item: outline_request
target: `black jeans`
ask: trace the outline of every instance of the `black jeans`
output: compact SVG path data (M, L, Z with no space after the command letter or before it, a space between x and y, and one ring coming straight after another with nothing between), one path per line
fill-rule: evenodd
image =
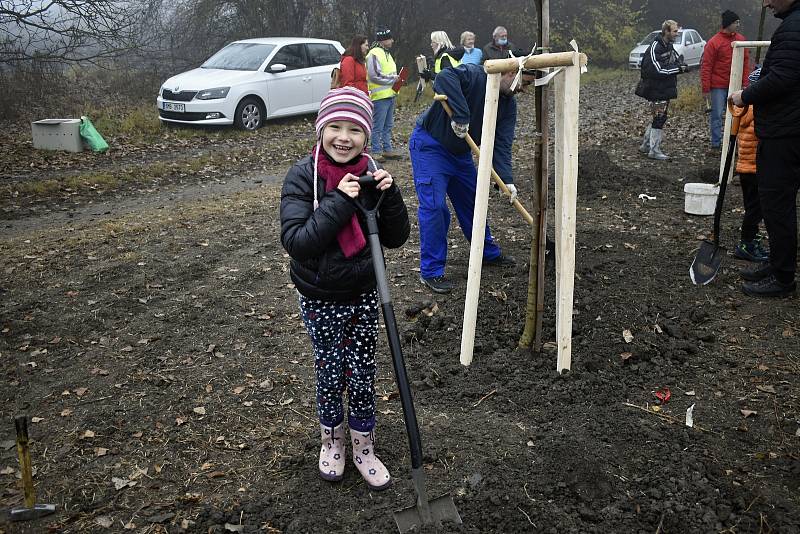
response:
M797 219L797 194L800 187L800 137L775 139L761 139L757 151L757 170L759 194L764 221L769 236L770 254L770 263L778 280L784 283L790 283L794 278L796 269L798 236Z
M758 233L759 225L762 219L762 214L759 193L758 183L756 174L745 173L739 175L742 191L744 208L745 212L742 223L741 230L741 241L746 242L754 241Z

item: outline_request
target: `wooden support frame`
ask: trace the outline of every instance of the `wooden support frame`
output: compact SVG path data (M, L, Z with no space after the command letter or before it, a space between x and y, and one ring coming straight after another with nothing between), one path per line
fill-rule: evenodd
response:
M742 80L744 65L744 51L748 48L761 48L770 46L770 41L736 41L732 42L733 52L729 81L728 96L742 88ZM726 105L724 128L722 140L719 173L719 181L723 180L725 154L727 154L730 133L732 122L732 116ZM734 169L732 165L728 177L729 182L732 178Z
M557 334L558 352L556 365L558 373L571 368L571 338L574 284L578 158L578 130L580 70L586 63L586 55L574 52L535 55L525 60L525 68L565 67L555 77L555 106L556 126L555 130L556 210L556 278ZM466 366L472 364L485 229L487 214L490 173L493 154L501 74L519 69L518 60L512 59L486 61L484 68L488 72L477 182L464 317L462 332L460 362Z

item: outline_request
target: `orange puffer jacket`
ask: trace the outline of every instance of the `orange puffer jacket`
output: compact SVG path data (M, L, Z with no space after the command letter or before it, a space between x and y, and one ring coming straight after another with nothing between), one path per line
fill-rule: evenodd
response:
M742 117L740 121L740 127L737 138L738 152L738 159L736 167L736 172L740 174L756 174L756 153L759 141L755 133L755 125L753 109L751 105Z

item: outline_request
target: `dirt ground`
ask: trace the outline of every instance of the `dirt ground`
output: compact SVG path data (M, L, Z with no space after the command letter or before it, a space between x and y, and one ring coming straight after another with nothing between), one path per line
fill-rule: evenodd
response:
M0 523L0 532L236 532L305 533L394 532L393 510L414 504L407 442L386 341L379 344L377 449L396 480L387 492L369 492L351 463L341 483L330 484L317 477L318 430L313 403L313 361L278 237L280 180L290 163L311 148L312 123L307 117L271 123L254 135L221 139L217 132L200 132L187 144L165 127L158 154L113 137L108 155L37 153L26 136L0 135L0 367L0 508L21 505L12 416L30 414L38 501L58 505L58 513L33 523ZM535 355L517 348L525 315L530 234L516 212L493 192L489 214L495 237L520 262L513 270L484 269L473 365L458 363L469 247L453 221L448 272L458 285L450 296L433 295L419 284L416 203L408 158L388 165L403 190L415 226L408 244L387 254L390 282L421 429L429 494L452 494L464 525L445 524L439 533L800 533L800 407L798 389L800 320L797 299L757 300L741 294L738 269L745 265L728 255L716 280L707 287L693 287L687 272L700 239L711 231L711 219L683 213L683 184L712 176L720 155L707 153L708 135L702 110L687 110L669 119L664 145L672 160L654 163L636 152L646 113L632 92L636 75L624 73L614 79L583 85L572 371L559 376L551 350ZM521 98L515 166L522 195L530 201L532 96ZM68 179L89 172L151 167L155 158L169 166L156 178L105 185ZM732 187L725 206L722 240L731 250L737 239L743 204L738 187ZM543 338L550 342L555 336L554 269L548 268ZM399 109L395 137L404 151L417 109ZM44 192L19 187L46 179L63 184ZM662 405L654 393L668 387L672 397ZM203 155L208 160L199 170L186 163ZM692 405L694 428L683 424ZM437 303L431 316L417 310ZM681 84L698 83L692 73Z

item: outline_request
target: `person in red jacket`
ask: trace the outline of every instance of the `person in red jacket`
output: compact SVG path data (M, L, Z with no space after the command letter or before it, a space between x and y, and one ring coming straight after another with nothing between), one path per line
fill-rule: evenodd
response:
M759 142L755 132L754 107L749 105L747 112L741 117L737 140L738 156L736 171L739 176L743 199L745 213L742 221L740 242L734 250L734 256L739 259L754 262L769 262L769 252L762 246L758 237L759 225L763 218L761 209L757 176L756 155ZM749 81L755 83L760 75L761 68L757 67L749 76Z
M350 45L343 54L340 66L340 87L351 86L368 94L367 77L365 62L365 56L369 49L369 42L367 37L362 35L356 35L351 41Z
M745 40L744 36L737 32L740 24L738 15L728 10L722 13L722 29L707 42L702 56L700 77L703 93L707 101L710 100L711 112L709 120L711 143L712 149L720 149L722 137L722 127L724 119L729 85L733 50L731 42ZM742 86L747 87L747 75L750 71L749 66L749 52L745 50L744 67L742 73Z

